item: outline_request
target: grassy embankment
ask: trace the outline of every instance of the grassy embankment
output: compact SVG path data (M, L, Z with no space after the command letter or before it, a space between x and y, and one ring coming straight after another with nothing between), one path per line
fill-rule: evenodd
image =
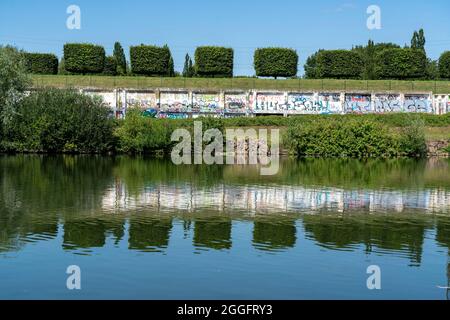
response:
M397 92L432 92L438 94L450 94L450 81L409 81L387 80L353 80L313 79L289 79L283 80L248 78L191 78L173 77L169 78L147 77L136 77L132 76L124 77L102 76L64 75L32 75L33 85L37 87L92 87L108 89L117 88L133 88L137 89L160 88L212 89L216 90L221 89L248 90L248 89L271 90L279 90L306 91L313 90L338 91L342 90L355 91L369 91L384 92L388 91Z

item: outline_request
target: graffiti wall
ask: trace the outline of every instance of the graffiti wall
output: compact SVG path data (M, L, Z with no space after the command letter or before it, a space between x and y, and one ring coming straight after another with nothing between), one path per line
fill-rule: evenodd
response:
M287 109L285 97L284 93L257 93L253 108L254 113L283 113Z
M239 94L240 93L232 93L228 94L225 94L225 110L223 110L227 113L240 114L246 114L250 106L249 102L247 98L247 94L243 93Z
M429 95L405 95L404 107L404 111L407 112L425 113L429 113L433 112L432 101Z
M450 113L450 94L447 98L447 110L445 110L445 113Z
M335 114L342 113L342 110L341 95L337 93L319 93L317 102L319 113L326 114Z
M193 112L210 113L223 113L223 108L220 99L220 94L218 93L213 94L197 93L193 93L193 105L192 110Z
M287 101L287 109L289 113L305 114L314 113L318 113L317 107L315 103L314 94L310 93L289 93Z
M367 95L353 94L346 94L345 97L344 113L368 113L372 112L371 103L371 95L365 94Z
M400 95L396 94L377 94L375 97L374 111L377 113L403 112L403 106L401 100Z
M186 119L190 116L186 113L177 113L163 112L159 112L156 117L162 119Z
M157 108L157 100L156 93L154 92L131 91L130 92L129 90L126 94L126 98L127 108L137 108L147 110L145 109Z
M110 108L114 109L119 106L117 105L116 104L117 99L116 95L117 95L115 91L103 91L89 90L85 90L84 93L90 96L97 97L101 98L105 104L109 106Z
M159 93L151 90L130 90L124 89L111 91L90 89L81 91L88 95L100 97L106 105L111 108L111 114L115 113L116 118L124 117L127 109L138 108L144 111L144 115L151 117L178 118L193 117L202 114L214 117L223 117L244 116L254 114L275 114L284 115L307 114L378 113L409 112L445 114L450 112L450 96L446 94L405 94L361 94L349 93L345 94L345 98L341 100L343 94L336 92L332 93L318 92L312 93L292 92L270 92L240 91L221 92L214 93L182 91L168 89Z
M191 103L189 99L189 92L160 92L160 112L191 112Z

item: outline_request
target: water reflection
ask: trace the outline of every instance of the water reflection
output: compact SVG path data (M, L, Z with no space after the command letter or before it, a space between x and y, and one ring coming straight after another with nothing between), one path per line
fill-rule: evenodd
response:
M230 249L232 245L231 237L232 227L232 222L230 218L224 217L219 217L217 218L211 217L208 219L201 218L195 221L195 225L193 241L194 246L200 249L210 249L219 250Z
M441 247L450 248L450 189L449 160L389 160L371 161L314 159L301 161L283 160L279 174L272 177L260 177L258 167L234 166L174 166L170 161L126 158L80 157L1 156L0 164L0 252L20 251L30 242L55 241L61 233L63 251L90 255L110 242L117 248L123 242L130 251L166 253L173 241L191 241L194 251L231 251L236 243L234 226L244 221L251 224L250 243L257 252L285 252L301 246L300 233L326 250L362 251L366 254L395 255L406 259L414 266L421 265L425 239L430 234L436 234L434 241ZM184 236L176 238L173 233L179 224Z
M142 218L138 216L129 218L129 249L150 252L162 252L169 246L169 239L172 227L172 218L162 217L147 219Z

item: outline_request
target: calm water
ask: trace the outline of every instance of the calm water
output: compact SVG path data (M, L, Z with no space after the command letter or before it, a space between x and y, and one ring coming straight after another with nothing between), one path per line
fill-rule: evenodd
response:
M0 156L0 298L52 298L75 299L87 298L190 299L446 299L449 292L436 286L449 286L450 270L450 160L388 160L384 161L328 160L283 161L278 176L261 177L256 166L174 166L168 160L91 157ZM66 287L68 265L80 265L82 276L82 290L69 291ZM371 265L381 266L382 290L368 290L366 268Z

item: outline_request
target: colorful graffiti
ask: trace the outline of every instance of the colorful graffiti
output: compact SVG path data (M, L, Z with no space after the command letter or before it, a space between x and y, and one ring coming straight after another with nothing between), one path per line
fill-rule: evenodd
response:
M445 113L450 113L450 94L447 98L447 105L446 103L447 107L445 111Z
M341 95L336 93L319 93L318 98L317 104L321 114L335 114L342 113L342 110Z
M369 113L372 111L371 108L371 95L348 94L347 94L345 95L345 99L344 112L347 113Z
M377 94L375 97L375 104L374 106L375 110L373 110L377 113L401 112L403 111L403 106L401 102L400 95L384 94Z
M292 113L317 113L317 111L314 99L314 95L310 93L305 94L301 93L290 93L288 95L287 110Z
M136 108L143 109L156 108L157 106L157 102L156 93L152 92L144 92L130 91L126 93L126 100L127 108Z
M191 103L189 99L189 92L160 92L160 110L163 112L191 112Z
M186 113L181 113L159 112L156 117L162 119L185 119L189 118L189 115Z
M232 113L243 114L247 112L248 110L249 103L248 102L247 95L245 94L225 94L225 110L223 110L227 113Z
M433 111L432 104L432 102L429 95L405 95L404 107L404 111L407 112L425 113L429 113Z
M193 105L192 110L193 112L210 113L214 113L223 112L223 108L221 107L220 100L220 96L218 93L216 94L193 93Z
M256 98L254 105L253 111L257 113L283 113L283 111L287 109L285 97L284 93L257 93Z

